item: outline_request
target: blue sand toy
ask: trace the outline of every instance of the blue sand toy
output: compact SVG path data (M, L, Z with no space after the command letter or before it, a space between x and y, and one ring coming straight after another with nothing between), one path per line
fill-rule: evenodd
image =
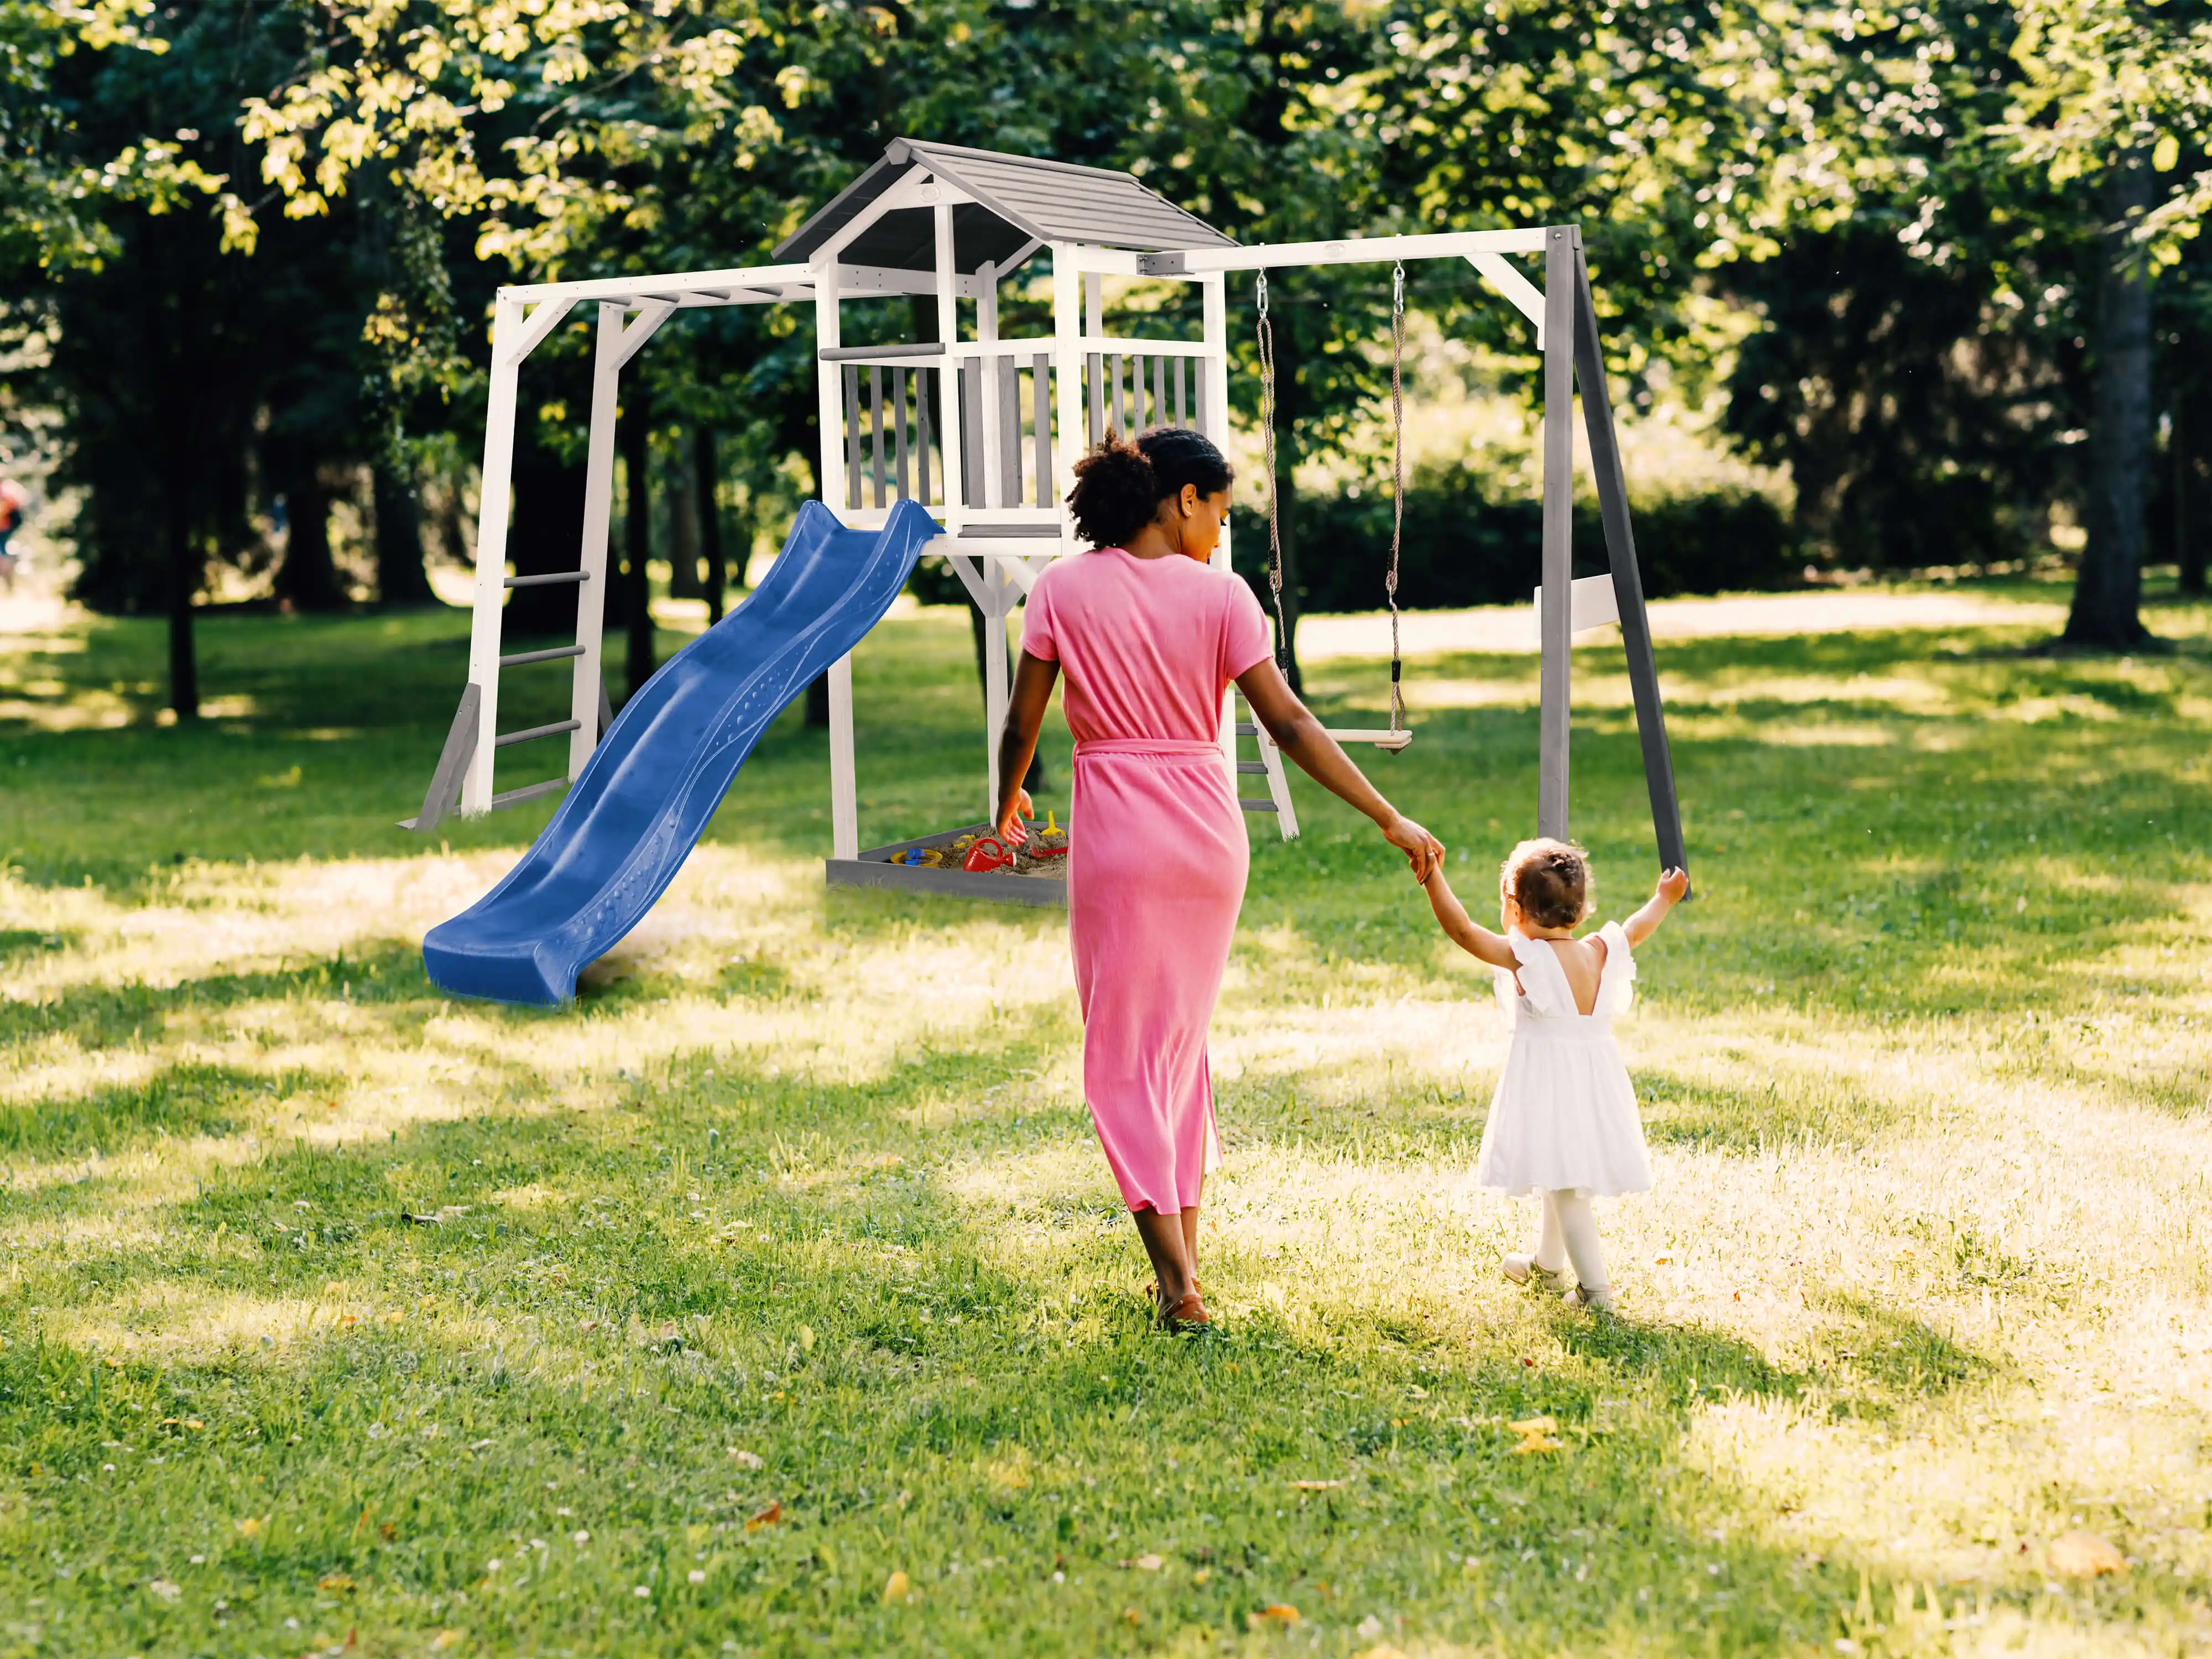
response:
M819 674L855 647L878 622L903 588L924 547L942 532L927 508L912 500L897 502L881 531L844 529L820 501L805 502L781 555L759 587L728 616L671 659L623 708L539 837L514 869L469 910L430 931L422 945L431 980L447 992L506 1002L550 1006L573 999L578 971L623 939L666 889L769 723Z

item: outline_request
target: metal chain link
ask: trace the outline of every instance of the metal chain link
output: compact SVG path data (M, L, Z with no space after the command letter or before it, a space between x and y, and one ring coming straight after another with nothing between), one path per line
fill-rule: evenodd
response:
M1393 524L1386 588L1391 622L1390 731L1395 733L1401 729L1404 710L1401 690L1401 659L1399 609L1396 598L1399 582L1405 486L1403 453L1404 402L1402 380L1402 357L1406 337L1405 274L1401 263L1394 263L1391 327L1392 351L1391 374L1393 418Z
M1282 598L1283 572L1276 477L1276 368L1267 275L1263 269L1257 273L1255 292L1257 312L1256 335L1261 377L1260 420L1264 436L1269 538L1269 587L1275 619L1277 665L1288 678L1291 645L1285 622Z

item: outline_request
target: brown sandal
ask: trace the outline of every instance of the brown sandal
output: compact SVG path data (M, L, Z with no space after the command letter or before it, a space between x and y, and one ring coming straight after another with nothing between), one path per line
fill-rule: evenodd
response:
M1171 1309L1160 1309L1158 1318L1163 1328L1171 1333L1211 1328L1212 1322L1197 1289L1194 1288L1176 1302Z

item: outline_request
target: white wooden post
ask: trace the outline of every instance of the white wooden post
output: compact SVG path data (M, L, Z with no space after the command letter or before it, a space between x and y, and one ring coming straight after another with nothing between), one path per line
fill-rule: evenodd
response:
M469 678L480 690L477 741L463 782L461 810L467 816L489 811L492 795L499 684L499 666L519 368L518 348L525 319L524 302L501 295L495 304L484 447L481 474Z
M1570 834L1569 736L1571 725L1572 459L1573 454L1572 301L1575 250L1564 227L1547 230L1541 491L1542 508L1541 566L1544 606L1540 657L1539 835L1565 840Z
M1104 331L1103 317L1103 275L1097 271L1086 271L1085 275L1085 333L1093 339L1103 337Z
M996 357L987 354L977 360L980 389L979 422L981 437L982 505L995 507L1006 507L1002 471L1001 392ZM977 336L979 345L995 346L999 340L997 272L988 261L978 266Z
M1061 518L1061 551L1073 554L1075 545L1073 520L1063 500L1073 480L1073 468L1084 453L1083 360L1080 346L1081 295L1077 251L1072 244L1052 244L1055 349L1054 367L1057 427L1056 472L1048 499L1058 504Z
M838 268L834 251L821 257L815 265L815 315L817 345L817 398L819 445L817 480L823 505L842 512L855 504L847 499L843 408L840 365L820 356L842 346Z
M945 489L945 531L957 537L963 526L966 501L963 454L958 363L950 349L957 341L957 278L953 228L953 204L941 200L934 206L935 270L939 337L947 347L939 377L940 413L939 433Z
M820 434L819 477L823 503L849 510L854 504L848 499L844 461L844 410L839 364L818 356L842 345L837 254L833 247L818 263L815 297L817 344L817 386ZM847 860L858 857L857 784L853 719L851 658L849 653L836 660L828 672L833 857Z
M582 652L574 663L570 718L580 723L569 737L568 777L578 779L597 743L603 680L602 641L608 589L607 562L625 306L619 301L599 303L583 508L576 641Z
M1225 276L1218 273L1200 277L1203 326L1205 377L1204 407L1199 411L1199 424L1217 444L1225 447L1227 434L1227 365ZM1219 736L1232 796L1239 793L1233 690L1224 690L1219 718ZM1212 562L1225 573L1233 569L1230 526L1225 523Z

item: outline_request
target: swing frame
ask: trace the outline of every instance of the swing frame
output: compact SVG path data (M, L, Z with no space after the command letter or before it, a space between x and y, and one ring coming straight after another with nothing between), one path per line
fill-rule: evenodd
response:
M1139 257L1140 273L1179 276L1429 258L1465 258L1534 325L1543 365L1539 801L1538 834L1565 840L1570 834L1571 649L1575 627L1572 552L1573 405L1579 389L1615 605L1625 650L1661 868L1688 868L1678 798L1623 471L1580 228L1565 224L1527 230L1432 234L1190 251ZM1544 284L1540 290L1504 255L1540 252L1544 258Z

